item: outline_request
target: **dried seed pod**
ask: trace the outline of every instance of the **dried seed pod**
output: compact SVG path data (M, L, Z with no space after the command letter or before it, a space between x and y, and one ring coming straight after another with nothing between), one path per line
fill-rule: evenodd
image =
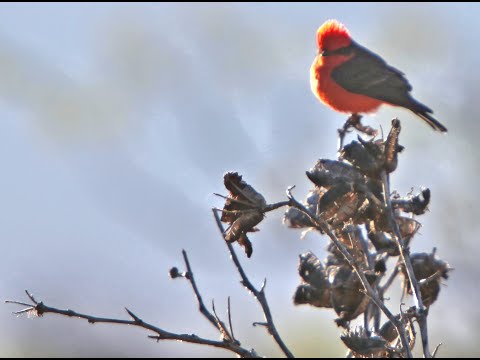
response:
M253 252L253 247L251 242L247 236L245 232L243 232L239 237L237 240L239 244L239 245L243 247L246 254L248 258L250 258Z
M297 287L294 297L294 304L297 305L308 304L317 307L328 308L332 308L331 301L331 292L329 287L323 288L317 288L312 286L308 284L304 284Z
M384 168L389 173L393 172L397 168L398 162L398 154L404 147L399 146L398 142L399 136L401 130L400 121L397 119L392 119L392 127L385 143L384 157L385 161Z
M229 242L233 242L237 241L247 232L254 232L258 230L254 227L263 220L263 213L255 211L250 212L245 212L240 215L231 225L226 232L225 240Z
M343 227L345 223L351 220L356 220L353 222L357 223L361 222L361 216L362 212L359 212L366 200L364 195L353 192L349 192L336 198L333 195L329 197L327 203L322 205L323 210L321 214L322 218L335 228ZM340 194L333 194L336 196ZM329 192L335 189L333 188ZM320 201L322 202L323 197Z
M311 252L306 252L299 256L300 261L299 262L298 272L302 279L307 283L317 287L321 288L325 287L328 283L322 262Z
M402 315L399 314L395 316L396 321L401 321L402 318L406 318L405 325L409 339L410 348L413 349L415 344L416 339L416 335L413 328L413 324L412 319L417 316L416 309L413 307L404 311ZM398 343L398 334L397 330L392 322L388 319L380 329L378 333L379 335L391 344L394 343Z
M349 144L345 145L341 153L341 157L350 163L362 173L371 177L378 178L381 171L384 165L383 144L377 141L365 142L359 137L359 142L353 141Z
M389 320L384 323L384 324L380 329L379 334L387 341L391 343L391 342L395 341L398 337L398 333L395 327L392 322ZM397 315L395 319L400 320L400 315Z
M428 307L434 303L438 297L440 287L441 279L448 279L449 264L439 259L435 259L435 250L431 254L423 253L411 254L411 260L414 273L417 280L419 282L421 295L423 304ZM412 291L410 282L404 266L401 269L404 279L404 289L408 294L412 294Z
M221 219L222 222L231 223L237 219L241 210L262 210L266 205L266 199L252 187L242 180L242 176L235 172L227 172L224 176L224 184L229 193L224 208Z
M349 321L354 319L365 311L370 301L370 300L362 291L363 287L356 273L347 265L335 266L327 267L327 271L331 288L331 302L334 309L339 317L335 322L340 326L347 327ZM377 276L374 274L365 272L368 282L372 283L376 280Z
M401 216L397 216L396 221L399 227L400 232L403 240L406 246L408 246L410 242L413 237L418 231L420 229L421 225L419 222L414 219L406 217Z
M325 159L320 159L310 170L306 172L307 177L317 186L328 188L339 183L353 183L364 178L361 173L351 165L343 162Z
M392 199L392 206L397 209L401 210L408 213L412 213L416 215L422 215L428 210L428 206L431 198L431 191L427 188L424 189L418 194L414 196L411 195L404 198L400 198Z
M319 208L320 212L324 212L336 205L337 202L348 193L353 192L353 188L351 183L343 182L339 182L331 187L328 191L326 191L320 199Z
M380 231L368 231L368 237L374 246L378 253L386 253L391 256L398 256L399 252L397 244L385 233Z
M348 225L340 229L336 230L335 233L337 237L348 250L349 252L358 264L363 264L368 266L368 262L365 253L365 249L363 243L364 242L363 235L359 226L355 225ZM330 261L329 264L347 264L346 260L337 247L334 243L330 242L327 248L327 250L334 256L326 258L330 260L333 258L338 259L334 262Z
M231 242L237 241L245 250L248 257L250 257L253 251L251 243L246 234L249 232L259 231L255 227L263 220L264 216L263 212L266 205L266 199L252 187L242 180L242 176L237 173L229 172L224 175L224 182L225 186L229 192L228 198L226 200L222 213L221 221L231 224L225 234L225 240Z
M306 284L301 284L297 289L294 296L294 305L309 304L313 306L330 308L331 304L330 285L322 264L320 260L311 252L308 252L301 255L300 256L298 271L302 279Z
M385 339L380 336L376 335L368 335L366 331L362 328L358 329L344 333L341 337L341 339L344 343L353 353L357 357L365 358L378 357L385 357L389 354L390 350L388 343Z
M291 228L306 228L314 226L308 217L308 216L296 208L292 207L289 207L284 214L283 223ZM318 206L320 198L323 195L324 191L317 187L313 188L315 189L310 190L304 202L305 207L314 214L318 214Z
M320 260L311 252L307 252L300 256L299 273L302 279L302 284L297 287L293 300L295 305L306 304L318 307L323 307L328 308L333 307L339 317L335 322L340 326L347 327L350 320L354 319L365 311L370 301L370 300L363 292L363 286L356 273L352 270L350 266L343 263L329 264L326 269ZM370 284L374 283L379 276L370 271L366 271L365 275ZM332 255L331 258L337 261L339 257Z

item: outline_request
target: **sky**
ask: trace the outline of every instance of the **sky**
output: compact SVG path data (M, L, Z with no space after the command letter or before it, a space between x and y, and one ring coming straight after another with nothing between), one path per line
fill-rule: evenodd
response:
M183 267L181 249L188 252L199 286L207 303L214 299L219 312L225 315L227 296L231 297L235 332L245 346L267 356L281 355L264 330L250 325L263 319L258 305L242 287L212 217L211 207L222 207L222 201L212 193L224 193L223 173L236 170L271 202L284 200L286 187L296 185L295 194L301 199L311 186L304 173L320 158L336 158L337 132L345 117L321 105L310 92L309 69L316 52L315 31L326 20L334 17L346 24L356 41L383 56L388 63L406 72L416 98L433 108L438 119L450 130L446 135L436 133L406 110L386 106L365 122L387 130L393 116L402 120L401 144L405 146L391 184L402 195L426 185L432 192L430 211L418 219L424 225L411 250L429 253L432 248L455 269L429 312L431 344L443 343L439 355L478 356L476 328L480 315L475 306L478 295L478 195L479 154L477 150L479 74L476 23L480 8L477 4L448 3L430 4L263 3L191 4L160 3L44 4L12 4L0 4L0 161L2 165L0 215L0 299L25 300L25 288L47 304L102 316L126 318L125 305L143 318L170 331L193 333L216 339L218 335L199 313L189 284L167 277L171 266ZM283 210L270 214L252 237L254 252L250 260L238 252L252 281L259 285L267 278L267 295L281 335L295 354L305 356L343 356L345 352L331 310L293 306L292 297L299 280L297 269L298 255L310 249L323 259L327 239L313 233L300 241L300 233L281 224ZM15 308L4 304L0 309L0 356L226 356L223 351L185 344L149 341L142 330L90 324L57 316L35 319L11 315Z

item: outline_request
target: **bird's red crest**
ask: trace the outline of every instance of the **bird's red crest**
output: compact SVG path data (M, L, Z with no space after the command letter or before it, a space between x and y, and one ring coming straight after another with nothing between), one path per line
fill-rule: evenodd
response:
M335 50L347 46L351 43L351 38L348 29L342 24L336 20L329 20L322 24L317 31L317 44L320 50Z

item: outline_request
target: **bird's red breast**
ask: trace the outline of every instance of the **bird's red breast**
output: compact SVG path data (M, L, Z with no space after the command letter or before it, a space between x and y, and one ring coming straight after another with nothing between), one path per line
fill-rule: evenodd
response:
M334 55L332 56L322 56L319 54L315 58L310 71L310 82L312 91L318 99L335 110L344 113L368 113L375 112L383 102L379 100L366 96L349 92L339 85L332 79L331 72L339 65L348 60L351 56Z

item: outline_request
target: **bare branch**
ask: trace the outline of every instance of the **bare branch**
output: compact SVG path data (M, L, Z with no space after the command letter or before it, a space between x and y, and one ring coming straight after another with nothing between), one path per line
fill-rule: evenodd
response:
M238 343L229 341L216 341L203 338L193 334L178 334L170 332L145 322L127 308L125 309L128 314L133 320L126 320L100 317L84 314L71 310L64 310L48 306L40 302L35 301L33 297L29 295L31 302L29 310L40 315L49 313L78 318L87 320L90 324L103 323L134 326L148 330L156 334L147 336L158 341L163 340L173 340L197 344L211 346L224 349L235 353L242 357L249 358L258 357L254 352L242 348ZM21 303L14 301L8 301L8 303L15 304Z
M390 224L393 231L392 235L397 245L410 282L417 313L417 320L419 324L422 342L424 357L427 358L431 358L428 341L428 333L426 309L423 304L421 296L420 287L414 273L409 252L405 248L398 224L396 221L391 202L390 195L389 177L386 171L384 169L381 173L381 177L383 185L386 209Z
M232 261L233 261L240 275L242 285L250 291L257 300L261 306L268 326L268 330L284 354L289 358L293 358L294 356L282 340L274 324L272 315L264 292L265 282L262 288L259 292L250 281L242 267L231 243L225 240L225 230L216 210L212 209L218 228L230 253Z
M186 250L182 250L182 253L187 271L186 276L187 280L189 281L191 285L198 303L199 310L207 319L217 330L221 331L222 326L218 324L218 323L214 315L211 314L206 307L203 302L202 296L201 295L196 284L195 278L188 257Z
M215 317L216 322L218 325L220 333L221 331L222 336L225 341L233 341L233 339L225 325L220 319L216 312L214 300L212 300L212 310Z

